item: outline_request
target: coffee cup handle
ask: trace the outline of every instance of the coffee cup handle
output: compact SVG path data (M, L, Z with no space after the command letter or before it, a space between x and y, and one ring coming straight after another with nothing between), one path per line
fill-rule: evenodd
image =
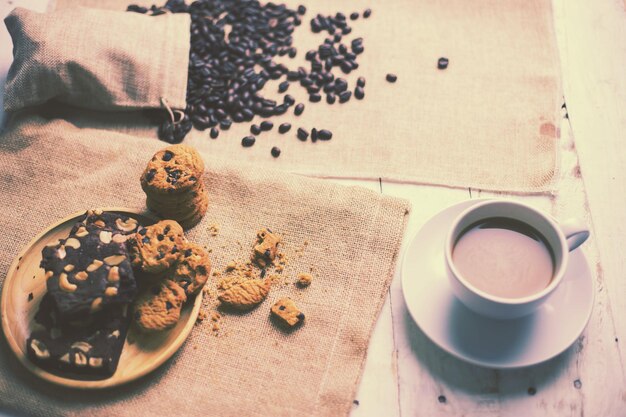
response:
M587 240L590 234L588 229L580 220L576 219L569 219L559 224L567 240L568 246L570 252L577 248Z

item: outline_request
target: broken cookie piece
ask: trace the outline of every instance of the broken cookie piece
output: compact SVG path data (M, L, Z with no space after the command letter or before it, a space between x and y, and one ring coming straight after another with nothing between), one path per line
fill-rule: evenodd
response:
M271 229L265 228L257 231L257 240L255 243L252 257L252 261L256 263L259 267L264 268L269 265L271 265L276 257L279 243L281 242L281 237L277 234L272 233Z
M271 285L271 280L268 278L262 279L246 276L242 274L235 275L226 277L220 280L218 284L218 299L222 303L238 310L247 310L251 309L262 302L266 297L269 292Z
M286 297L280 299L272 306L271 311L272 315L276 318L282 323L291 328L296 326L304 320L305 316L297 307L291 298Z
M296 285L301 288L303 288L308 287L311 283L313 278L311 274L307 273L299 273L297 276Z

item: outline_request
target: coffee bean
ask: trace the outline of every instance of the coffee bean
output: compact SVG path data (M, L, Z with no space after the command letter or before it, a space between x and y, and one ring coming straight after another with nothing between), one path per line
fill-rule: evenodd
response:
M305 108L305 106L303 103L299 103L299 104L295 106L294 110L294 114L297 116L298 116L302 114Z
M363 77L359 77L357 80L357 86L361 87L365 87L366 81L367 80Z
M271 121L263 121L260 125L261 130L264 131L268 131L272 129L274 125L273 124Z
M343 92L339 94L339 101L340 103L344 103L350 100L352 93L351 91L343 91Z
M243 138L241 143L243 147L249 147L253 146L256 140L254 136L247 136Z
M280 148L276 147L273 147L271 150L271 155L275 158L279 157L281 152Z
M389 74L386 75L386 80L391 83L395 83L397 80L397 76L394 74L389 73Z
M336 98L335 94L331 92L326 95L326 102L329 104L334 104L336 100Z
M284 103L290 106L294 104L295 104L295 100L291 95L287 94L284 97Z
M309 95L309 101L314 102L319 102L321 99L321 95L317 93L313 93Z
M319 140L328 140L332 139L332 132L326 129L323 129L318 131L318 136Z
M311 61L316 58L317 52L316 50L311 50L306 53L305 58L306 60Z
M294 58L297 54L297 49L294 47L293 47L289 49L288 55L290 58Z
M361 100L364 98L365 94L363 88L359 86L358 85L355 89L354 94L355 98Z
M314 142L316 142L318 138L318 132L316 128L313 128L311 132L311 140Z
M258 135L261 133L261 129L258 125L254 124L250 126L250 133L252 133L254 135Z
M146 7L138 6L140 5L136 5L132 4L134 5L130 5L127 7L127 11L132 12L134 12L144 14L148 12L148 10Z
M301 6L298 6L297 10L298 14L303 15L306 13L306 7L303 5L299 5Z
M210 136L212 139L216 139L219 135L219 130L217 128L213 127L210 131Z
M308 139L309 134L307 131L302 128L298 128L297 133L297 137L302 141L306 141L307 137Z
M350 19L353 20L354 20L358 19L359 15L359 13L358 12L354 12L350 14Z
M449 63L449 61L447 58L443 57L440 57L438 61L438 69L442 70L447 68Z
M366 9L363 13L363 17L365 18L369 18L371 14L371 9Z
M342 33L343 35L347 35L347 34L351 33L352 30L351 27L348 26L342 29Z
M278 92L280 93L284 93L289 87L289 82L287 81L285 81L279 84Z
M279 127L278 129L279 133L283 134L287 132L291 129L291 124L287 123L282 123Z

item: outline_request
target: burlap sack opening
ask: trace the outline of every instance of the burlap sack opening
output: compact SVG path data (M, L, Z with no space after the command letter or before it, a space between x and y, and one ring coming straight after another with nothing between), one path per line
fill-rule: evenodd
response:
M210 250L214 272L223 270L229 261L249 259L256 230L265 226L285 236L283 250L290 260L279 281L275 282L266 301L251 312L239 315L225 313L220 322L222 336L215 337L210 318L197 325L179 352L154 373L129 385L101 392L81 392L55 387L30 375L14 358L4 342L0 342L0 409L15 410L24 415L105 416L346 416L351 408L374 323L383 304L395 268L409 208L408 202L358 187L347 187L324 181L234 162L214 160L208 152L202 152L207 168L204 177L210 201L206 216L187 236ZM11 204L0 204L0 283L4 279L9 265L18 252L41 229L69 213L95 206L146 207L139 177L151 155L165 144L156 140L94 129L81 129L61 120L50 121L32 116L0 136L0 199ZM285 333L272 324L269 315L270 305L282 296L291 296L306 315L305 324L295 332ZM313 268L314 282L304 290L293 285L297 274ZM215 295L205 295L206 309L215 309ZM213 222L221 226L216 237L208 229ZM208 284L214 288L217 278L212 276Z
M4 21L13 40L14 61L7 76L5 95L5 111L14 111L53 100L91 109L111 111L161 107L164 97L174 109L185 109L190 41L190 17L184 14L150 17L133 13L77 8L42 14L17 7Z

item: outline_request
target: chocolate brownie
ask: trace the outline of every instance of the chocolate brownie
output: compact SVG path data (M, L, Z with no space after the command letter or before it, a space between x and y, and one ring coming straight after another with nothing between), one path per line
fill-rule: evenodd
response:
M74 379L95 380L107 378L115 373L122 350L130 322L128 311L128 305L117 305L109 307L90 324L83 326L72 326L62 325L55 314L54 303L49 293L43 297L35 320L44 328L33 331L27 341L27 355L32 361L43 369L58 375Z
M85 316L103 309L111 305L132 303L137 291L135 279L124 240L128 234L137 231L137 222L126 217L97 210L88 212L82 220L76 224L67 238L48 245L42 251L43 258L40 265L45 271L48 292L52 298L60 320L67 321L84 318Z

